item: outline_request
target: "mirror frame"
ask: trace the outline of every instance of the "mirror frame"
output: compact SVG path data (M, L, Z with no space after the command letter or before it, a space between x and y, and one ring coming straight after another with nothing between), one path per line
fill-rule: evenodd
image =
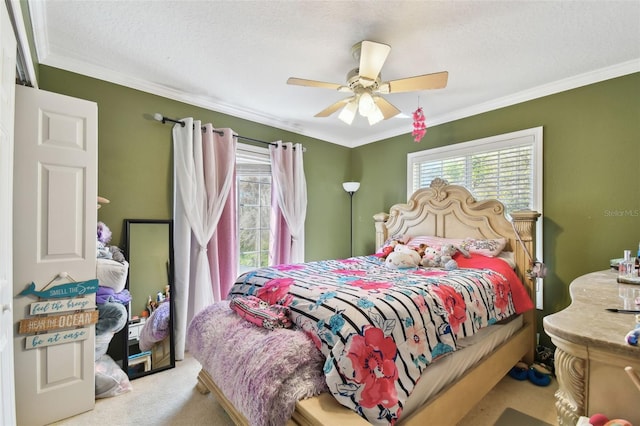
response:
M124 233L123 237L125 242L124 256L129 262L129 274L127 274L126 289L130 291L130 282L131 270L136 267L130 262L131 234L131 226L137 224L168 224L168 238L169 264L167 270L169 290L169 307L170 311L169 320L170 358L169 364L164 366L152 369L148 371L132 374L129 370L129 331L130 319L126 322L125 333L123 334L125 355L123 358L123 369L130 379L134 379L152 374L169 369L175 368L175 348L174 325L174 305L175 285L174 258L173 235L173 220L169 219L124 219ZM127 307L129 318L131 318L130 306Z

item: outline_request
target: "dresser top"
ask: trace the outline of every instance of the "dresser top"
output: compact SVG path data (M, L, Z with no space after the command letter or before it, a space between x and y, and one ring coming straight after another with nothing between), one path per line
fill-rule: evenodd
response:
M598 347L627 356L640 357L640 346L633 346L626 343L625 335L635 327L635 314L607 312L607 308L623 308L623 300L619 295L621 290L627 290L640 291L640 285L624 284L616 283L617 271L608 270L586 274L574 280L569 287L572 303L565 309L556 313L546 316L543 321L545 331L570 342L589 347ZM634 308L640 310L640 306Z

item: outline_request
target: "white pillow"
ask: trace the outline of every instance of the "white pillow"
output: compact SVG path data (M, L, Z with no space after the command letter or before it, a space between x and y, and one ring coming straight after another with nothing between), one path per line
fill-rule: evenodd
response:
M481 254L490 257L495 257L499 255L505 247L507 241L505 238L491 239L482 239L466 238L462 244L462 247L466 249L470 253L477 254Z
M462 248L472 254L479 254L490 257L498 256L502 251L506 245L507 240L505 238L491 239L483 239L469 238L461 239L447 238L432 236L417 236L411 238L407 245L414 247L419 247L420 244L426 244L427 246L439 248L445 244L453 244L454 246Z

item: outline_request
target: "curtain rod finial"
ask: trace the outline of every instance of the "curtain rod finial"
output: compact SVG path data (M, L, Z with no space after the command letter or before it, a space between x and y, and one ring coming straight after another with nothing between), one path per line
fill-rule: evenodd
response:
M164 121L164 116L162 114L158 113L154 113L153 118L158 121Z

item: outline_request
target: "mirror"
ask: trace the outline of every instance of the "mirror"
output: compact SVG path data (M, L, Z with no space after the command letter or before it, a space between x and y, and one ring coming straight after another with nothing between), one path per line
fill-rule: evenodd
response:
M173 301L171 296L173 288L173 221L167 220L124 219L125 256L129 263L129 271L127 287L132 297L128 307L129 319L124 336L126 340L123 367L131 379L175 367L175 354L173 342Z

